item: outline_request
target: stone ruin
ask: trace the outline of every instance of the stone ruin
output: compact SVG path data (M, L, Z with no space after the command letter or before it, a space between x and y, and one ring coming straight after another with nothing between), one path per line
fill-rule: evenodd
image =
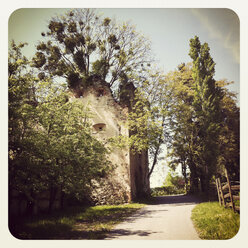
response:
M150 189L148 177L148 151L144 151L139 154L132 153L130 149L126 147L127 148L117 148L113 150L109 156L109 160L115 165L115 170L100 182L96 182L95 186L92 190L92 199L97 204L113 204L129 202L138 198L144 197ZM120 136L129 136L130 133L126 124L128 116L128 112L131 110L134 98L134 94L135 88L132 83L125 86L125 89L121 88L123 93L120 97L120 101L118 103L113 96L109 85L105 82L99 80L86 88L81 96L76 95L77 99L79 97L83 104L89 108L93 115L92 122L92 134L98 139L104 142L111 138Z

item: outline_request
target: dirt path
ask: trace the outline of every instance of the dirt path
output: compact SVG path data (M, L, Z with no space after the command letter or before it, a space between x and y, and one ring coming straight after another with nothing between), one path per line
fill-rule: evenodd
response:
M144 208L140 210L134 215L128 218L125 222L121 223L114 228L111 232L106 239L135 240L146 240L144 239L153 240L195 240L200 239L197 234L193 226L191 219L191 212L195 205L200 202L196 198L189 196L180 195L178 196L171 196L159 197L156 199L156 203L152 205L148 205Z

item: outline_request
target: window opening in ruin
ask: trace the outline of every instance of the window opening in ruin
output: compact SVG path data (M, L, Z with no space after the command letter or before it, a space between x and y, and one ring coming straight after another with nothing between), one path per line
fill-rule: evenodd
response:
M105 96L104 95L104 90L103 89L99 89L97 93L97 97Z
M94 125L93 124L93 129L98 132L101 132L106 130L106 124L104 123L98 123Z

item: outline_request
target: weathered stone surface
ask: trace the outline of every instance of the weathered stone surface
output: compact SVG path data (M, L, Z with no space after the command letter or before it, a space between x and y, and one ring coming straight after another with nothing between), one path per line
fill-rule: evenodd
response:
M110 161L115 165L115 169L112 174L96 183L92 193L92 199L96 204L119 203L128 202L138 197L142 197L149 191L148 170L148 154L146 150L140 154L131 154L130 150L127 148L120 149L116 147L109 156ZM84 94L80 99L85 106L89 107L89 108L93 114L92 123L92 133L98 140L106 141L110 138L120 136L118 135L126 136L130 135L127 125L128 111L131 110L133 99L129 99L129 104L127 99L118 103L113 97L109 86L103 82L95 82L93 85L84 90ZM127 88L128 93L126 96L133 98L135 88L133 85Z

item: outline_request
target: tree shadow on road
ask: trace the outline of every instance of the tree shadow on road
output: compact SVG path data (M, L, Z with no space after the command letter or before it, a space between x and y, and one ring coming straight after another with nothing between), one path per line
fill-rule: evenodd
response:
M149 236L153 234L159 232L150 230L149 225L146 223L153 222L153 220L158 218L161 219L161 213L163 217L163 215L167 213L170 214L171 208L169 207L179 206L194 205L200 203L201 199L195 196L191 195L175 195L171 196L154 197L151 202L147 203L147 206L141 209L135 213L131 216L125 219L124 227L122 224L118 226L107 235L107 239L114 239L123 236L136 236L136 238L144 236ZM139 223L136 230L134 230L132 230L132 223L137 223L135 222ZM139 224L141 219L145 221L146 224L143 226ZM138 229L143 229L143 227L149 229L143 230L137 230ZM162 233L162 231L158 233Z
M137 230L139 231L133 231L125 229L116 229L114 230L110 233L108 235L106 239L111 239L122 236L127 236L136 235L142 237L151 235L153 233L159 233L157 232L147 231L143 231Z

